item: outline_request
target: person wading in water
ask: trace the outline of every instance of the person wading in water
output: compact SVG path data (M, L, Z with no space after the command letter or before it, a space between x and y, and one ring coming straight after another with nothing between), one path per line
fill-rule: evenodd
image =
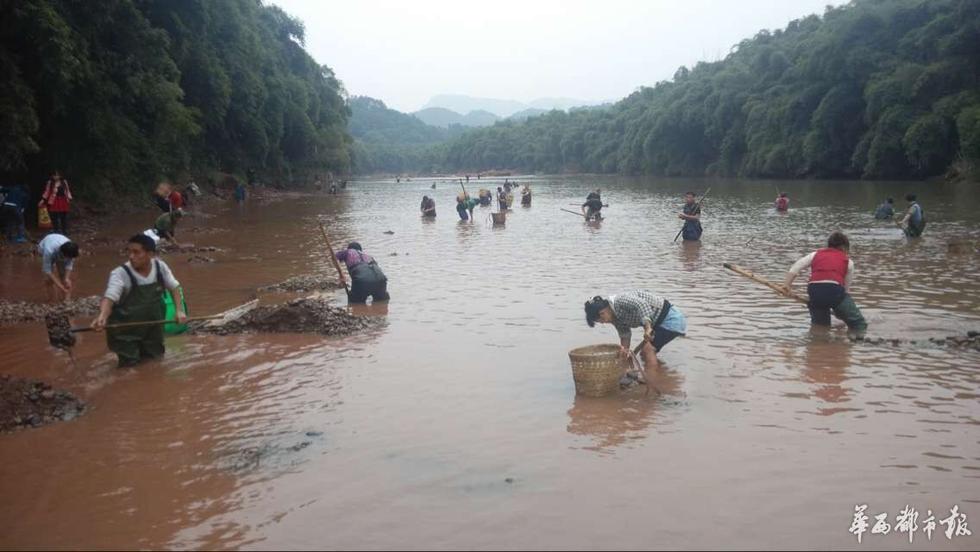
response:
M100 312L90 325L97 331L101 331L109 324L163 320L167 314L163 295L168 289L176 309L176 321L182 325L186 320L179 283L166 263L156 258L156 246L152 238L141 234L130 237L127 246L128 262L111 272L106 290L100 304ZM162 357L165 352L163 323L125 328L111 328L106 330L108 349L117 354L120 367L136 365L143 360Z
M641 357L647 370L660 368L656 354L671 341L677 337L686 335L687 323L683 313L665 298L643 290L635 290L604 298L598 295L584 304L587 324L593 328L597 322L611 324L616 328L620 338L620 354L625 358L629 357L632 328L643 327L645 344L641 350Z
M357 242L350 242L347 249L336 253L336 259L345 262L352 281L351 291L348 297L349 303L365 303L368 297L372 297L373 302L388 301L390 297L387 291L387 278L373 257L363 253L361 245Z
M799 259L788 271L783 286L784 292L788 293L795 279L803 269L810 267L811 273L807 289L809 297L808 307L810 312L812 324L818 326L831 326L831 312L846 323L850 331L857 337L863 336L867 327L867 323L849 293L855 263L849 257L849 241L846 235L840 232L834 232L829 236L826 248L822 248Z
M906 213L904 217L901 221L896 221L896 224L901 227L906 236L910 238L920 237L922 234L926 225L926 221L922 207L918 203L916 194L907 194L905 198L909 205Z
M786 192L780 192L777 197L774 203L775 208L777 211L784 212L788 211L790 201Z
M699 241L703 231L700 221L701 210L696 201L694 192L686 192L685 197L685 204L681 213L677 214L679 218L685 221L682 230L682 236L685 241Z
M420 206L420 210L423 217L432 218L436 217L436 212L434 199L430 198L427 196L423 196Z
M601 199L601 191L599 188L588 194L585 202L581 206L583 215L585 216L586 221L602 219L601 210L604 207Z

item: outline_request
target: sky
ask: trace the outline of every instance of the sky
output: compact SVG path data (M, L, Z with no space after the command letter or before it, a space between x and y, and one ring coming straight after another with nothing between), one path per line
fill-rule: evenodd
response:
M670 79L679 66L723 59L733 45L761 30L783 28L790 21L812 13L822 14L825 6L845 3L840 0L503 0L493 2L465 0L326 0L267 0L305 23L307 51L319 62L332 68L350 95L364 95L383 100L389 107L407 112L416 111L436 94L461 94L526 102L543 97L567 97L598 102L621 99L639 87Z

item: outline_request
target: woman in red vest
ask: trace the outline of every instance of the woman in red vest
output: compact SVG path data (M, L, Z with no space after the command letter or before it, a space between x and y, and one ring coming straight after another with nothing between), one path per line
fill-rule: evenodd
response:
M792 266L787 274L784 284L786 291L790 290L794 280L804 268L810 267L811 271L808 287L809 301L808 305L813 325L831 326L830 312L845 322L850 330L859 336L863 334L867 327L867 323L848 292L854 270L854 262L848 258L849 240L842 232L833 232L828 239L828 246L801 258Z
M41 200L38 205L39 207L44 206L47 208L53 225L53 232L68 236L67 225L67 220L70 203L73 199L68 182L61 175L59 171L55 171L47 182Z

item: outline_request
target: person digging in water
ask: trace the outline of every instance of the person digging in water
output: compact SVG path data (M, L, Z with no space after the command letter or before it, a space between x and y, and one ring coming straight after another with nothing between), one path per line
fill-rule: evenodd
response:
M703 231L700 221L701 210L696 201L696 195L692 192L686 192L685 197L685 202L682 212L678 214L679 218L685 221L682 230L682 238L686 241L699 241Z
M846 323L851 333L856 337L863 337L868 324L848 292L854 271L854 263L849 257L849 241L846 235L840 232L834 232L829 236L826 248L822 248L799 259L790 269L786 276L783 286L785 292L789 293L794 280L804 268L810 267L811 273L807 289L809 297L808 306L813 326L831 326L831 312Z
M47 291L48 301L53 302L70 301L74 283L75 276L74 269L74 261L79 255L79 246L63 234L51 233L38 243L38 251L42 257L42 270Z
M582 204L581 208L584 216L587 221L594 220L598 221L602 219L601 210L604 207L601 199L601 189L596 189L596 190L588 194L585 203Z
M117 355L120 367L133 366L144 360L162 357L165 353L164 340L164 324L158 324L121 328L106 328L107 324L164 320L166 313L164 294L168 289L175 305L176 321L183 325L187 317L184 311L180 285L165 262L156 258L156 247L153 239L141 233L130 238L127 245L128 262L114 269L110 274L107 287L100 304L100 312L90 325L97 331L105 330L108 348Z
M350 303L365 303L368 297L372 297L373 302L388 301L390 297L387 291L387 278L374 258L363 253L361 245L357 242L350 242L347 249L336 253L336 259L345 262L352 281L351 289L348 298Z
M616 328L620 338L620 354L625 358L629 358L632 328L644 327L644 344L640 352L649 381L650 370L659 368L657 353L676 337L686 335L686 319L682 312L665 298L643 290L635 290L616 295L610 295L608 299L597 295L585 303L586 322L590 327L594 327L596 322L610 324Z

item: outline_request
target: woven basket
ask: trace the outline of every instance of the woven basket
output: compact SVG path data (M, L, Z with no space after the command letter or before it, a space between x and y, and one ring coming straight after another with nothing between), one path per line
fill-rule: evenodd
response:
M572 366L572 373L577 393L585 396L598 397L606 395L619 388L619 381L624 371L622 360L617 356L620 349L618 345L610 344L603 344L577 348L569 352L569 356Z
M504 225L506 220L506 212L493 212L491 214L494 225Z

